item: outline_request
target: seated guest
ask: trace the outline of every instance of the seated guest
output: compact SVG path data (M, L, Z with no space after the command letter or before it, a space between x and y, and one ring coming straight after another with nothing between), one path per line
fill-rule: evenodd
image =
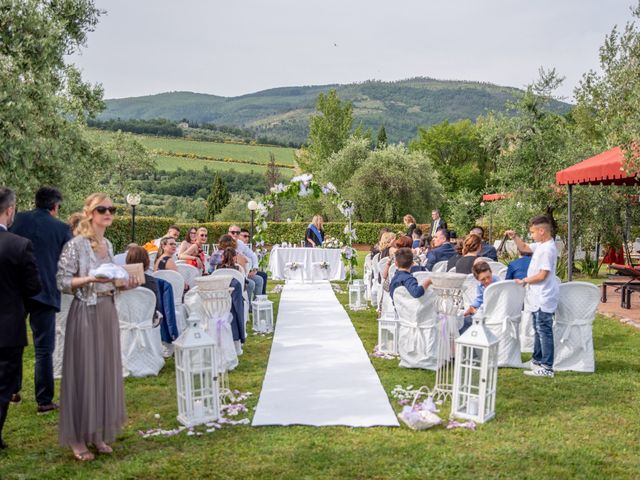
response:
M411 236L413 232L417 227L415 218L412 215L408 214L403 217L403 222L404 224L407 228L406 234L407 236Z
M396 234L392 232L386 232L382 234L379 242L380 258L381 259L388 257L390 254L390 250L394 243L396 239Z
M154 267L154 271L165 270L170 270L177 271L177 266L175 262L174 257L177 247L176 239L172 237L165 237L161 239L159 248Z
M415 249L419 248L420 244L420 240L423 234L421 229L417 228L415 228L412 234L412 244L410 248Z
M431 271L437 262L448 260L448 259L455 255L455 250L450 241L449 231L442 229L437 231L432 243L434 248L427 254L427 259L426 270Z
M221 269L230 269L239 270L239 267L237 263L237 255L236 250L231 247L226 247L222 253L220 257L220 263L215 266L216 270Z
M477 260L482 247L482 243L480 239L477 235L468 235L464 240L462 252L463 256L455 263L456 273L471 274L474 263Z
M197 238L197 227L190 227L186 234L185 240L182 241L179 247L178 252L178 259L186 261L191 259L195 259L195 257L198 251Z
M374 245L372 246L371 251L371 257L375 256L376 254L380 253L380 247L379 247L381 239L383 234L390 232L390 228L384 227L380 229L379 233L378 242Z
M249 287L249 299L253 300L252 293L259 294L263 291L263 277L258 274L259 261L255 252L250 248L248 244L243 241L243 233L241 228L236 225L231 225L228 229L228 234L232 236L236 243L236 247L235 248L239 254L243 256L247 261L245 268L246 275L250 283ZM247 230L247 234L246 238L250 237Z
M145 281L146 282L140 286L150 290L153 292L156 298L156 311L162 311L156 278L147 273L150 261L148 253L144 248L135 244L130 244L126 253L126 264L136 264L141 263L143 266Z
M456 239L454 242L453 238L451 242L453 244L456 253L448 260L447 267L447 272L455 268L457 261L463 256L462 252L464 241L464 239Z
M218 249L211 257L209 261L212 268L214 271L222 262L224 253L226 249L230 248L236 252L234 264L239 268L236 269L246 274L248 263L248 259L243 255L237 252L237 242L231 234L223 234L218 241Z
M479 283L477 290L477 295L475 299L464 313L464 323L459 333L461 334L472 325L472 316L477 313L478 309L482 306L484 299L484 290L491 284L499 281L499 277L492 274L490 267L486 261L479 261L474 264L472 269L474 277Z
M129 249L135 246L139 246L135 243L131 243L129 244L128 244L124 252L114 255L114 261L113 263L120 266L126 264L126 259Z
M428 234L423 234L420 240L419 254L428 254L428 253L432 247L432 244L433 238L430 234L426 233Z
M431 284L431 278L425 278L420 286L415 277L410 273L410 269L413 262L413 253L410 248L401 248L396 252L395 259L397 270L390 283L389 292L392 299L396 288L403 285L414 298L418 298L424 295L425 291Z
M321 215L315 215L309 225L305 234L305 247L319 247L323 245L324 239L323 220Z
M410 237L402 235L397 238L389 248L389 261L386 265L381 271L382 278L386 280L388 277L389 268L394 260L395 254L399 248L411 248L412 241Z
M180 259L185 260L186 263L198 269L201 275L206 274L205 255L203 245L207 244L208 240L208 230L204 227L199 227L196 232L195 242L183 253Z
M510 280L520 279L521 280L527 277L527 273L532 257L532 252L524 252L520 251L520 258L514 260L508 264L507 272L505 279Z
M478 256L481 257L485 257L497 262L498 261L497 252L494 246L490 245L483 241L484 235L484 229L480 226L474 226L469 233L477 235L481 239L482 243L482 248Z
M251 244L250 232L246 228L241 228L241 232L239 236L238 243L239 247L242 247L243 243L246 246L247 250L251 256L252 265L254 265L253 269L255 272L255 276L263 280L261 288L259 282L256 282L256 295L261 294L266 294L267 282L268 277L266 272L259 270L260 262L258 257L252 249ZM249 277L253 278L250 271Z
M176 225L171 225L168 229L167 233L162 237L154 240L153 242L158 249L160 246L161 240L164 238L171 237L175 239L176 241L179 239L180 233L180 228Z

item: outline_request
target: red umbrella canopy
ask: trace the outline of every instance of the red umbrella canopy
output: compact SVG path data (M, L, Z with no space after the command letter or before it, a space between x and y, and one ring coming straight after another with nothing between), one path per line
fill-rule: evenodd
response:
M600 184L609 185L635 185L640 183L637 177L637 173L627 173L624 168L625 155L623 150L619 147L615 147L611 149L594 156L556 173L556 181L558 185Z

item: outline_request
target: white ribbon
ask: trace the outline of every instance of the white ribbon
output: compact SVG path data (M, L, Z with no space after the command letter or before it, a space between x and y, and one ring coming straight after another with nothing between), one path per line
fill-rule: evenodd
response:
M132 322L120 321L120 329L130 332L133 332L134 338L128 350L127 355L128 356L132 355L137 347L141 350L147 349L147 343L145 339L144 330L149 330L153 328L153 324L152 320L147 320L138 323Z

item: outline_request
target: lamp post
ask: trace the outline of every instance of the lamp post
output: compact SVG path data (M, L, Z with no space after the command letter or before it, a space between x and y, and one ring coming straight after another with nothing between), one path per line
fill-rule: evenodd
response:
M131 243L135 243L135 212L136 206L140 204L141 200L140 194L128 194L126 198L127 203L132 207L132 224Z
M247 205L247 207L251 213L250 239L250 246L252 249L253 243L254 225L255 211L257 210L258 206L257 202L254 200L250 200Z

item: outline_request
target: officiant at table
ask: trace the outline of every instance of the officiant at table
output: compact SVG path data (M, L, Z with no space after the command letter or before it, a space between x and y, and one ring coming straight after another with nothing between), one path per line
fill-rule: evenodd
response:
M307 229L305 235L305 247L319 247L323 245L324 239L323 220L321 215L315 215L312 220Z

